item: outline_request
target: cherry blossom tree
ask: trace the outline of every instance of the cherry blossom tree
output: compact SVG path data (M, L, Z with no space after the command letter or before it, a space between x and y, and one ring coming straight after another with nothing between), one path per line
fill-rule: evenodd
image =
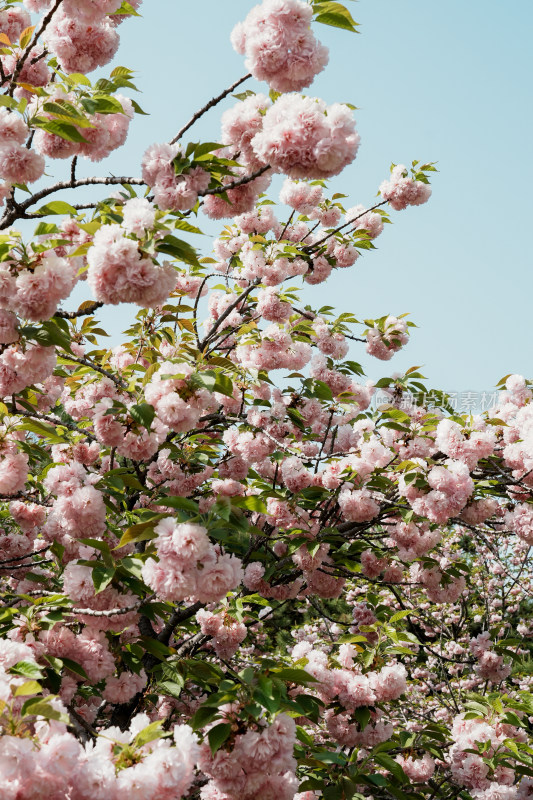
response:
M0 5L0 230L0 780L4 800L293 800L378 800L529 800L533 795L533 702L530 652L533 524L533 391L521 375L504 377L497 405L486 414L457 416L443 392L428 389L418 368L374 381L363 377L407 345L412 324L398 308L373 321L306 304L301 287L325 282L333 270L351 268L371 252L396 212L428 202L433 164L414 161L377 178L378 201L331 194L326 183L354 160L360 145L352 107L302 94L329 60L315 32L320 23L356 31L349 9L328 0L264 0L233 28L232 42L248 73L206 104L167 141L149 142L135 175L101 177L78 177L78 159L101 162L123 145L139 108L130 69L117 66L106 79L89 76L114 58L123 31L137 22L141 0L11 0ZM140 308L120 345L108 350L97 314L100 307L123 303ZM212 142L196 142L189 131L205 112L220 104L224 110ZM211 251L201 253L195 245L204 217L225 221ZM91 185L100 191L97 201L69 204L62 193ZM87 296L77 309L68 302L75 286ZM52 177L58 159L69 164L66 178ZM261 94L241 87L252 76L264 86ZM284 176L281 191L268 193L274 175Z

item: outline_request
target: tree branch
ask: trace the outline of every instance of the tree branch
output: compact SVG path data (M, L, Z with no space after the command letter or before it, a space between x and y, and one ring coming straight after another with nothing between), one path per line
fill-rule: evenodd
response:
M62 311L57 311L53 316L58 318L67 319L74 319L78 317L91 315L95 311L100 308L104 306L104 303L100 301L94 301L88 306L84 309L70 312Z
M53 6L43 18L39 28L35 33L33 38L26 48L20 59L18 60L6 94L12 96L16 85L17 80L31 52L36 45L40 37L51 21L63 0L56 0Z
M236 81L219 95L210 100L207 104L194 114L192 118L180 129L176 135L170 142L170 144L174 144L179 141L187 130L210 109L217 104L241 84L251 77L251 73L250 72Z

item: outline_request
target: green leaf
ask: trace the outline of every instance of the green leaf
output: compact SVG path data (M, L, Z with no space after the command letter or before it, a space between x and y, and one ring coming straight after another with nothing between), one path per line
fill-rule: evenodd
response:
M228 376L221 372L217 370L215 384L212 390L229 397L233 397L233 391L234 389L232 380Z
M362 731L363 731L371 719L371 715L369 709L366 707L359 707L354 710L353 714L359 724Z
M78 109L70 103L63 101L59 101L55 102L51 101L46 101L43 106L43 110L47 113L63 118L68 117L78 125L94 127Z
M119 549L132 542L145 541L156 537L154 530L154 524L165 516L164 514L159 514L147 521L136 524L127 528L123 534L118 544L115 549Z
M38 682L34 680L30 680L17 687L14 695L15 697L33 695L41 692L42 688Z
M398 621L406 617L413 612L411 611L413 610L403 610L396 613L389 619L389 623L393 623Z
M19 39L20 46L23 51L27 47L31 40L36 26L29 26L24 29L21 33Z
M388 770L399 782L404 783L407 779L405 774L400 764L395 759L388 755L380 753L374 756L374 760L381 766Z
M19 426L20 429L28 431L48 440L50 442L54 444L63 444L68 443L68 439L56 433L54 428L46 423L36 420L27 420Z
M158 500L158 505L166 506L175 509L185 510L197 515L199 514L199 508L197 502L181 497L165 497Z
M157 720L150 724L138 733L133 742L134 747L141 747L146 744L162 737L165 733L162 720Z
M191 719L189 723L193 730L197 730L203 727L214 719L218 713L218 709L203 705L197 710Z
M72 672L85 679L85 680L89 680L88 676L84 669L77 662L65 657L62 657L61 660L63 662L63 666Z
M56 120L46 120L48 121L36 125L49 133L57 136L65 140L78 143L86 143L87 141L73 124L67 122Z
M93 568L92 573L92 577L95 590L95 594L97 594L104 590L111 582L115 574L115 569L107 567L98 566Z
M72 205L64 201L53 201L45 205L38 209L36 213L43 215L60 215L67 214L76 216L78 212Z
M333 395L331 390L329 386L325 383L319 380L315 380L313 384L313 395L319 399L326 401L333 401Z
M204 142L206 143L201 143L195 147L193 155L193 160L199 160L203 156L214 151L215 150L223 148L225 146L223 144L212 142Z
M73 85L80 85L91 86L91 82L84 74L78 73L70 73L66 78L67 82Z
M193 266L199 266L197 254L195 249L190 244L171 235L168 235L157 244L157 251L161 253L167 254L178 260L182 261Z
M157 658L163 661L174 652L169 647L155 639L155 640L149 637L143 636L139 638L145 650L146 650Z
M337 2L318 2L313 5L313 10L317 13L316 22L348 30L352 32L357 32L358 25L353 19L349 11L341 4Z
M232 727L231 723L220 723L209 730L208 737L210 748L213 756L221 746L228 738L231 733Z
M285 682L289 682L304 685L308 683L315 682L317 679L302 669L286 667L271 670L271 674L277 678Z
M79 542L95 549L101 552L105 566L110 567L114 566L113 558L112 558L109 546L106 542L95 539L89 538L78 539Z
M39 236L51 234L59 232L58 226L52 223L40 222L36 227L34 233L35 236Z
M253 495L248 497L233 497L231 503L239 508L253 511L264 514L267 514L267 508L265 503L257 496Z
M149 431L155 415L155 410L153 406L145 402L131 406L129 409L129 413L134 420L145 427Z
M381 787L386 786L388 782L386 778L382 775L378 773L372 775L364 776L366 780L377 786Z
M201 372L195 373L191 376L189 380L192 385L207 389L206 390L212 393L215 389L216 379L216 374L210 370L206 370Z
M32 698L26 701L22 707L21 714L22 717L32 715L44 717L46 719L50 719L64 722L69 724L70 720L68 716L63 714L51 706L50 702L51 696L50 696L45 699L41 697L36 698Z

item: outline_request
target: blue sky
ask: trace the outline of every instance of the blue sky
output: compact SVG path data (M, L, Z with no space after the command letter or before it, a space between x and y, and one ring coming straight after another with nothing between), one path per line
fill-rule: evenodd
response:
M409 164L413 158L439 162L433 181L433 196L427 205L392 213L393 222L377 241L378 250L362 257L352 269L338 271L327 284L305 290L307 303L329 304L364 318L409 312L417 326L406 349L384 365L354 348L352 354L373 378L420 364L431 385L461 392L490 390L503 375L516 371L531 377L531 297L533 292L528 227L532 215L530 142L532 121L530 45L533 5L529 0L502 4L493 0L448 0L447 4L430 0L345 0L361 29L359 36L315 23L315 33L330 50L330 64L306 92L327 100L353 102L362 143L356 160L331 186L349 195L346 204L371 204L381 181L387 176L391 161ZM150 116L135 119L127 144L100 167L102 172L138 174L138 163L147 144L168 140L198 107L246 72L242 57L233 52L228 38L233 26L255 3L242 0L198 0L194 4L169 0L144 0L141 18L121 25L122 44L115 62L137 70L136 83L143 93L137 99ZM190 139L218 140L220 111L211 110L190 133ZM128 307L107 309L104 318L115 340L132 317ZM249 83L250 88L265 90L264 84Z

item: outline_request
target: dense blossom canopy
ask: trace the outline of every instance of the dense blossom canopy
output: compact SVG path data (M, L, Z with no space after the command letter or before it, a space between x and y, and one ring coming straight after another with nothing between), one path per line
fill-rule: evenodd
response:
M327 64L328 52L315 36L314 21L354 31L356 24L342 3L264 0L233 30L232 43L250 72L198 111L169 141L147 142L134 176L78 177L79 158L99 163L124 143L139 107L130 69L118 66L105 79L87 75L114 58L124 29L136 22L142 0L11 0L0 4L0 542L0 795L3 800L350 800L533 800L533 707L530 658L533 522L533 391L520 374L505 377L496 406L484 414L455 415L444 393L427 389L417 368L377 380L367 379L355 353L371 371L407 345L413 323L396 308L373 320L305 304L298 287L324 283L334 270L353 268L374 249L393 212L428 201L432 163L393 164L374 202L364 205L329 191L326 180L355 160L359 144L352 107L299 94ZM122 344L109 349L95 314L103 304L139 306ZM211 143L188 142L188 128L252 76L262 84L228 99ZM228 220L206 254L192 246L204 216ZM48 182L56 159L69 161L70 178ZM284 176L277 199L266 196L275 172ZM88 297L76 310L69 301L75 286ZM101 187L100 200L87 203L85 186ZM75 206L62 199L61 191L81 191Z

